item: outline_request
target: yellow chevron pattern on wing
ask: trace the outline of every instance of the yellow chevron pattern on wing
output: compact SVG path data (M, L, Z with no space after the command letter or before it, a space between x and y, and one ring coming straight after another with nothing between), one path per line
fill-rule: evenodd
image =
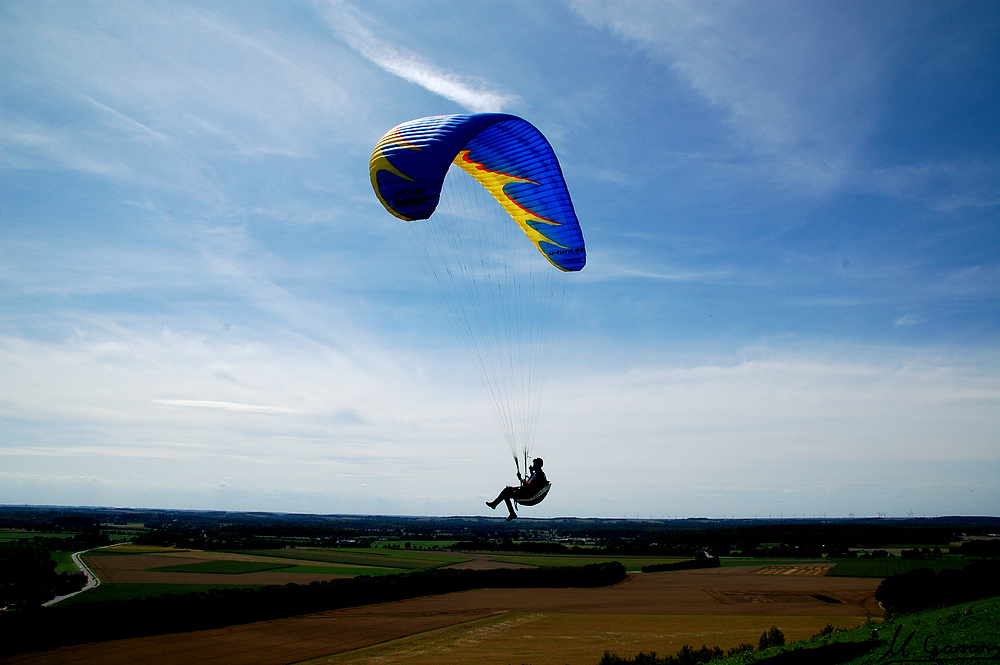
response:
M543 256L554 266L565 271L548 257L546 251L541 248L540 243L544 242L564 249L568 249L560 244L555 242L527 223L531 221L560 227L561 223L540 217L524 208L511 198L503 189L505 185L517 182L539 184L533 180L491 170L484 165L470 159L468 150L463 150L454 158L454 163L468 173L478 181L491 193L518 225Z

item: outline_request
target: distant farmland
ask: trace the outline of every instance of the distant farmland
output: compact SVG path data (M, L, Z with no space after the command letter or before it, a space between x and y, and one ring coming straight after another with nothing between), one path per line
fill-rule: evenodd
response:
M102 582L101 587L63 602L76 603L118 598L127 598L240 586L263 586L271 584L303 583L364 575L384 575L443 567L478 568L556 566L574 566L603 561L621 561L629 572L638 572L644 566L676 562L676 557L598 555L546 555L502 553L458 553L426 550L335 548L294 548L233 552L120 545L89 552L84 559ZM795 566L821 566L827 577L861 577L878 578L934 563L939 567L960 566L960 562L919 562L894 559L801 560ZM723 567L746 567L779 566L787 573L793 561L785 559L723 559Z
M824 576L831 564L787 563L781 565L733 566L704 570L630 574L623 583L599 588L480 589L378 604L212 630L131 639L97 645L81 645L45 653L16 656L9 662L26 664L126 662L143 653L157 653L159 664L186 663L196 657L202 663L261 663L305 661L346 665L382 660L403 665L476 663L480 665L504 665L521 662L556 662L574 665L595 665L606 648L624 655L643 650L669 654L683 645L733 647L743 643L755 643L760 634L777 625L789 639L803 639L830 625L847 629L882 616L874 595L879 579ZM146 564L184 557L189 561L264 562L306 565L291 557L248 553L162 552L146 555ZM270 570L231 574L133 570L129 574L188 576L211 575L218 581L293 574ZM455 555L440 553L464 567L491 565L491 554ZM506 554L492 565L508 566L559 560L563 557L519 557ZM90 557L95 564L145 557L134 553ZM647 563L663 562L663 557L649 557ZM326 556L317 566L331 565ZM130 584L118 583L107 586L125 588ZM342 552L328 551L331 560Z

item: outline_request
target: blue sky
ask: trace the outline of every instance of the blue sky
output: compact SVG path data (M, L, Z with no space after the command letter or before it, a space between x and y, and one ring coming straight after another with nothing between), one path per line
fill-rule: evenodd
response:
M0 7L0 502L335 513L488 515L483 503L513 478L507 449L437 288L371 190L366 166L374 143L398 122L433 114L500 111L523 116L546 134L558 154L588 245L588 265L574 283L554 344L535 445L554 483L551 495L526 516L632 517L998 514L1000 465L1000 4L977 2L504 2L73 3L12 0Z

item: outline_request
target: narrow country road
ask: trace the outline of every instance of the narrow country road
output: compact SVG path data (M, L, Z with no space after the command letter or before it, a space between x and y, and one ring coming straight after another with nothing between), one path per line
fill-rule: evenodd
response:
M92 550L85 550L71 554L71 559L77 566L87 577L87 584L79 590L72 593L57 597L44 603L43 606L50 606L90 589L95 588L101 584L100 580L86 564L82 561L82 555Z

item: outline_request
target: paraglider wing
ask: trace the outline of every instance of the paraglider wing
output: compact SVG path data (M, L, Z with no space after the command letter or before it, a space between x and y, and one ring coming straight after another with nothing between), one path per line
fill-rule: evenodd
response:
M460 167L486 188L548 261L562 271L579 271L586 265L586 252L581 230L558 162L549 143L533 125L516 116L496 113L429 117L406 122L390 130L377 144L370 160L370 176L376 195L389 212L405 221L427 219L433 214L439 202L443 183L451 163Z
M428 117L406 122L390 130L376 145L370 160L370 177L375 193L386 209L401 221L426 272L439 283L514 459L528 459L539 416L546 361L563 301L575 273L587 264L582 233L558 162L549 143L535 127L516 116L495 113Z

